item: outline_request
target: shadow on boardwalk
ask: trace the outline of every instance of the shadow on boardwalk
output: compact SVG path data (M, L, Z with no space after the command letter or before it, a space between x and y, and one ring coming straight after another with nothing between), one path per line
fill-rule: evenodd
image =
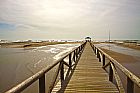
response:
M80 59L81 55L81 52L80 55L79 55L77 60L76 60L75 64L73 64L71 68L69 68L66 74L65 79L62 83L62 85L60 89L61 90L59 90L55 93L64 93L65 90L72 76L77 65Z

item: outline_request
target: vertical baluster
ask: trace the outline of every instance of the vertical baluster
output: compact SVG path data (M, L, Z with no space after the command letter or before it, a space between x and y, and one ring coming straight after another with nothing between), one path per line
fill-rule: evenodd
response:
M96 47L94 47L94 50L96 56Z
M101 58L100 53L99 51L99 62L101 62Z
M78 57L78 47L76 50L76 61Z
M99 50L97 48L97 58L99 58Z
M80 53L80 47L78 47L78 56Z
M127 93L134 93L134 84L132 80L128 77L127 78Z
M110 63L109 70L109 81L113 82L113 71Z
M81 52L81 45L79 48L79 52Z
M75 51L75 57L76 59L74 60L77 60L77 48Z
M71 56L71 52L69 55L69 63L70 69L72 65Z
M94 45L92 45L92 48L94 52Z
M78 51L79 49L78 54L80 54L80 47L79 46Z
M45 93L45 74L42 74L44 75L40 77L39 80L39 93Z
M76 62L75 57L75 49L74 51L73 58L74 62Z
M103 63L103 67L105 64L105 55L104 54L102 55L103 61L102 59Z
M62 86L64 79L64 68L63 59L61 62L61 67L60 74L61 82L61 86Z

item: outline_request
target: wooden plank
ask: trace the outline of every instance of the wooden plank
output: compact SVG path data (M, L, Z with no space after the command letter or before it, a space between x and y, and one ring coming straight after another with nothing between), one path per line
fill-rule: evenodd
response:
M109 81L109 78L107 73L103 69L101 64L96 57L93 52L91 47L89 43L87 43L87 44L84 51L83 52L83 53L71 77L67 80L64 82L68 82L66 83L68 84L64 83L64 87L62 87L61 89L60 84L57 84L52 92L53 93L57 93L55 92L60 93L119 93L118 89L117 88L114 84Z

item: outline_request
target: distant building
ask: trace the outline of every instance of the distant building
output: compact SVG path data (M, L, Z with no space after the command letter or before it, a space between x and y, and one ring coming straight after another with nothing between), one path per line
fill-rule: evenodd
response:
M87 37L84 39L88 42L91 42L91 37Z

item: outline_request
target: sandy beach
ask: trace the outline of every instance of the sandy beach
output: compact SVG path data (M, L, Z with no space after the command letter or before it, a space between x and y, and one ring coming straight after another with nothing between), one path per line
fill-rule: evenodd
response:
M138 50L140 50L140 45L138 45L135 43L121 43L109 42L111 43L105 42L91 42L94 44L106 43L109 44L115 44L119 46L130 48Z

